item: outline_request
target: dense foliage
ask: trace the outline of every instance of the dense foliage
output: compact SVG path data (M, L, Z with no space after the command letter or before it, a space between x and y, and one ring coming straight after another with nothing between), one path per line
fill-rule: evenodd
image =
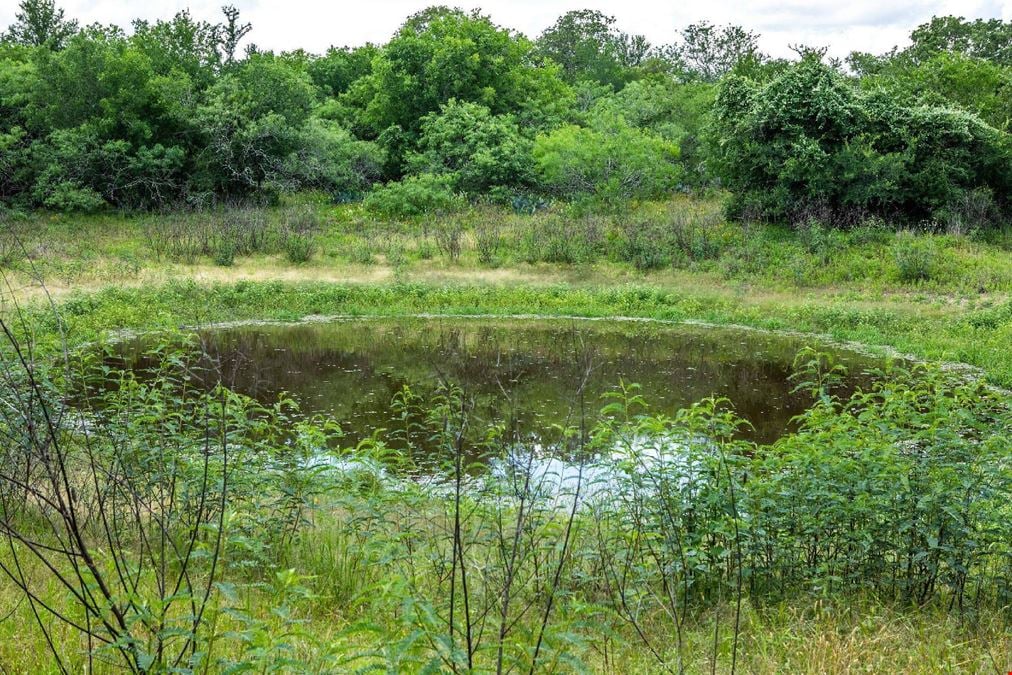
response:
M973 190L1006 197L1012 189L1009 136L965 111L922 104L904 106L883 90L862 91L853 87L843 76L811 56L763 85L742 77L730 77L722 83L715 107L713 125L713 166L736 196L736 208L775 218L798 218L800 213L814 206L827 208L836 215L880 213L929 218L955 206Z
M166 21L135 21L130 31L100 24L81 28L49 0L25 0L0 45L0 196L6 205L64 210L152 209L272 200L287 192L318 189L338 201L358 200L379 184L406 179L439 184L461 198L509 200L551 197L617 207L626 200L657 199L677 191L710 186L731 188L733 215L804 221L814 212L827 224L851 224L872 213L914 222L966 220L968 201L1007 214L1012 160L1008 22L939 17L913 31L911 47L882 55L853 53L846 63L825 64L824 52L799 47L800 61L772 60L758 49L758 35L738 26L690 25L660 47L618 29L615 18L590 10L568 11L534 40L497 25L480 13L433 6L408 18L386 45L334 48L319 56L299 51L277 54L240 46L251 29L230 6L220 24L198 20L185 11ZM426 212L429 206L390 207L393 195L418 191L395 189L374 202L389 214Z

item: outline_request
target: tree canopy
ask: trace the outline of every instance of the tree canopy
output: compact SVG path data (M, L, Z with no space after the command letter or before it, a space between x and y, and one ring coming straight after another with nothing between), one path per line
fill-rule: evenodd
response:
M247 41L253 28L235 7L225 6L218 22L196 18L187 10L163 20L133 22L129 30L96 24L82 28L50 0L23 0L0 42L0 198L9 207L62 209L157 209L240 201L269 201L287 192L316 189L342 202L381 190L373 201L387 213L411 214L468 199L592 200L613 209L630 199L661 199L677 191L716 187L731 191L731 214L793 220L815 209L843 225L868 212L911 221L940 218L971 196L1009 210L1012 106L1012 22L939 16L913 30L909 46L878 55L854 53L843 63L825 59L825 50L797 47L798 59L770 59L759 49L759 35L742 26L696 23L676 32L670 45L651 46L644 37L622 31L618 19L588 8L566 12L532 40L480 14L436 5L410 16L385 44L333 47L322 54L262 51Z

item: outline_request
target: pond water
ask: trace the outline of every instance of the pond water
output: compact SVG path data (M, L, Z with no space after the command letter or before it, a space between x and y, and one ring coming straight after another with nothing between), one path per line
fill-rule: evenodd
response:
M601 396L622 382L637 383L652 410L669 414L710 395L726 396L754 428L742 434L759 442L770 442L790 429L791 419L812 403L809 395L793 392L792 363L797 352L807 345L830 351L850 370L845 384L849 389L869 381L868 371L881 363L853 352L821 346L808 339L745 330L637 321L553 319L420 318L352 319L282 325L247 325L201 331L205 347L226 385L266 402L283 392L292 393L306 412L330 413L342 424L348 446L380 429L396 427L398 414L390 403L404 385L423 395L434 390L441 380L458 385L475 403L476 428L486 421L512 420L524 433L536 435L556 424L576 423L582 402L588 416L594 416L605 402ZM144 367L144 340L124 345L122 354L133 367Z

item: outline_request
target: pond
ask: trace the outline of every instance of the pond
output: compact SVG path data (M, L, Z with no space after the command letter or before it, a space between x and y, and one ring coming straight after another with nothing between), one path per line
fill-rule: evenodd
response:
M605 402L601 397L622 382L638 384L652 411L670 414L710 395L726 397L753 427L742 435L758 442L771 442L791 428L791 419L812 403L809 394L794 392L795 383L790 378L794 356L806 345L830 352L849 369L844 388L851 389L870 381L869 371L882 362L848 350L818 345L811 339L748 330L629 320L531 319L523 318L358 318L291 324L254 324L204 330L199 332L210 359L228 386L265 402L284 392L294 395L306 413L330 413L342 424L348 446L380 429L396 427L399 414L390 403L405 385L422 396L435 390L440 381L456 384L473 400L476 423L511 420L523 433L537 435L557 424L576 424L582 409L593 418ZM123 345L122 354L133 368L144 367L144 339Z

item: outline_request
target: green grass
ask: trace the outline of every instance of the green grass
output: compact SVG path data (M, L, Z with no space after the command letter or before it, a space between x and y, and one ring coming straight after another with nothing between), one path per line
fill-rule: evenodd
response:
M993 306L962 307L929 298L868 301L844 295L797 297L719 293L706 289L630 284L611 286L567 284L524 285L399 282L377 284L264 281L204 284L193 281L174 282L140 287L109 287L96 291L73 293L59 300L60 313L71 342L88 342L121 329L146 330L254 319L293 320L310 315L390 315L419 313L512 315L523 314L600 317L621 316L745 325L757 328L823 334L835 340L857 342L874 347L887 347L928 360L962 362L980 368L994 384L1012 387L1012 301ZM38 325L51 332L56 326L48 309L34 304Z
M935 608L916 612L865 598L849 598L845 604L835 601L804 601L757 608L745 603L739 646L738 672L774 675L780 673L895 673L902 672L1003 673L1011 666L1012 638L1001 619L968 623ZM321 650L347 654L383 653L387 635L375 635L370 640L365 632L345 632L368 606L350 615L328 603L298 605L293 616L300 622L298 635L271 611L277 598L268 588L242 587L238 601L249 615L264 618L263 632L288 633L285 641L291 648L291 657L312 664ZM0 616L7 617L0 627L0 663L8 673L59 673L27 605L5 585L0 592ZM601 634L581 655L592 673L656 673L656 662L637 644L632 633ZM694 655L686 665L687 673L710 673L714 628L718 618L722 631L716 672L730 672L732 607L726 606L686 626L684 641ZM55 643L62 645L70 671L84 671L87 665L85 641L64 625L54 622L50 625ZM237 659L240 646L222 640L214 655ZM219 613L210 614L222 630L241 630L244 626ZM340 672L332 660L316 661L322 672ZM98 661L94 672L121 672ZM355 666L379 660L363 658Z
M487 206L411 222L379 220L358 205L331 206L303 197L279 208L253 212L269 234L251 253L238 252L236 265L250 269L291 268L284 241L273 235L287 227L312 234L306 269L317 273L376 263L397 269L408 277L424 278L437 270L466 273L506 268L524 276L587 277L604 280L631 275L647 279L689 276L704 285L756 287L769 290L832 289L863 293L920 293L969 299L1012 293L1012 227L965 235L895 232L879 220L870 220L848 231L835 231L816 225L797 231L777 225L743 226L723 220L719 199L682 199L637 205L620 214L574 215L561 208L523 216ZM227 211L157 215L90 215L34 214L11 222L37 272L54 285L74 286L146 281L152 276L185 276L215 263L216 234L234 232L237 220ZM179 232L209 232L204 251L192 251ZM459 232L461 252L454 260L441 244L447 232ZM27 274L28 266L23 263L14 266Z
M186 260L156 253L147 232L160 223L196 216L30 216L15 225L30 257L5 267L6 302L17 301L29 314L28 326L43 349L58 349L61 328L72 346L104 339L121 331L146 331L242 320L296 320L312 315L480 314L647 318L670 321L695 321L816 334L878 350L895 350L927 360L965 363L980 369L990 383L1012 388L1012 233L1003 230L976 237L895 233L874 222L846 233L811 230L799 233L775 226L743 227L720 220L714 200L643 205L623 215L573 218L563 212L524 216L481 208L422 223L379 222L356 206L311 205L318 219L307 261L282 249L237 256L230 267L215 266L213 253ZM1012 647L1006 623L997 614L966 623L937 606L915 611L866 596L839 601L806 598L771 606L744 608L741 672L1006 672ZM323 651L346 654L382 651L396 631L349 630L359 621L393 621L397 615L377 594L367 563L321 511L315 526L286 553L286 563L307 574L318 597L295 606L301 632L289 637L295 654L308 659ZM54 671L28 607L7 584L0 587L0 645L0 666L15 673ZM647 672L654 666L632 635L619 630L585 646L580 659L598 672ZM729 607L723 607L686 625L686 644L699 646L687 672L709 672L715 618L727 628ZM274 613L277 597L262 586L243 587L241 600L268 633L288 630ZM461 228L462 250L456 260L440 247L435 229ZM493 222L500 239L490 254L477 229ZM58 322L33 276L40 276L59 310ZM726 629L720 643L718 670L729 669ZM75 652L74 669L84 668L84 643ZM72 646L77 638L57 628L56 638ZM280 208L266 213L273 223L286 217ZM53 603L67 602L54 587Z

